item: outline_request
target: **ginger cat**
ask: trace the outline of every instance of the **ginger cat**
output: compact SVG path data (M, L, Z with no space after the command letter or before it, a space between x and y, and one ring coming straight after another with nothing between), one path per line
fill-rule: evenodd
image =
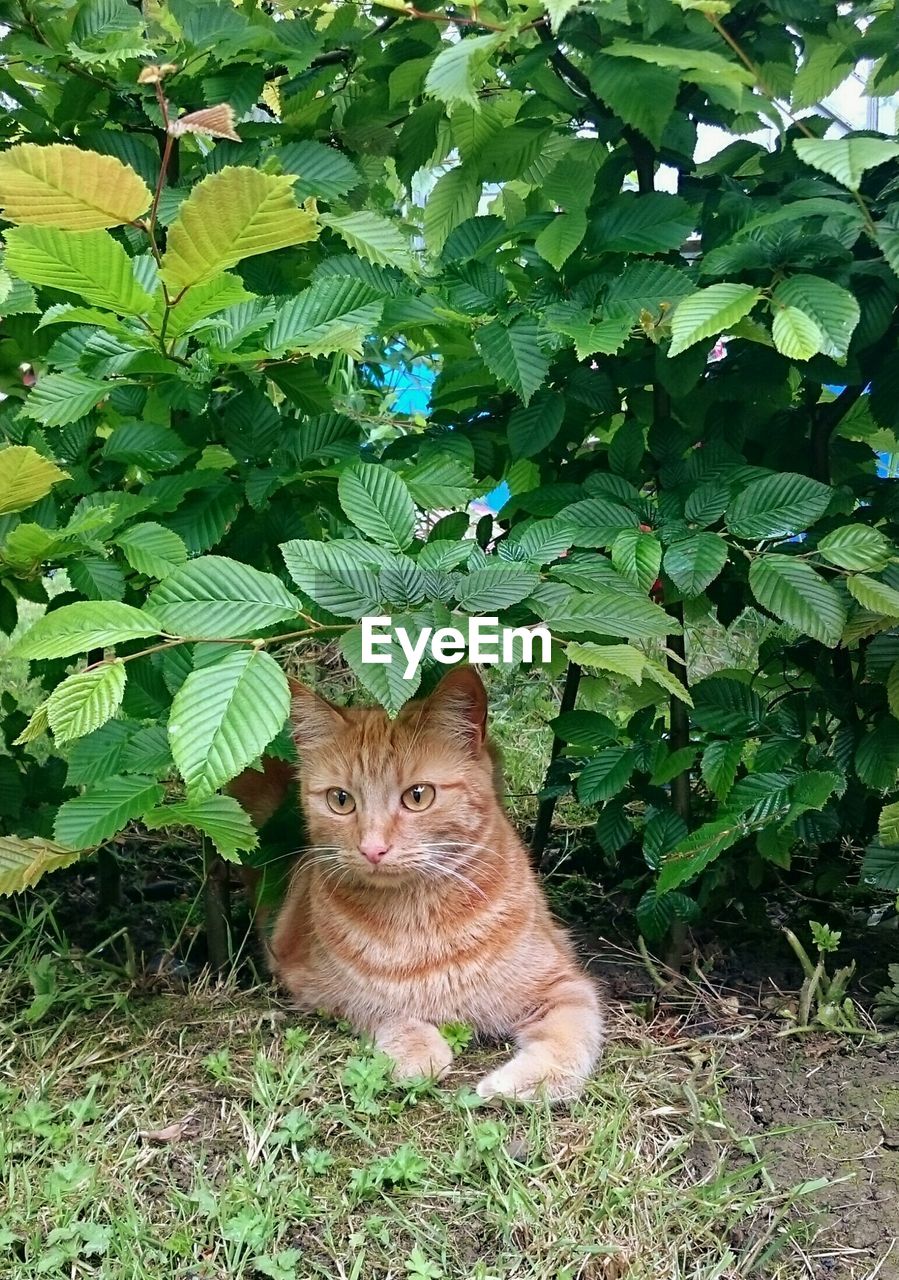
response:
M477 1084L479 1095L563 1100L579 1093L597 1061L603 1038L603 1013L594 983L579 969L566 933L553 920L526 851L497 800L494 758L486 741L487 695L475 670L464 666L447 675L430 698L408 704L394 722L380 709L335 707L302 685L294 685L293 722L301 762L300 787L311 847L300 861L274 927L271 950L274 971L304 1011L322 1008L349 1021L394 1060L396 1079L445 1074L454 1056L437 1026L448 1021L465 1021L484 1034L514 1038L519 1052Z

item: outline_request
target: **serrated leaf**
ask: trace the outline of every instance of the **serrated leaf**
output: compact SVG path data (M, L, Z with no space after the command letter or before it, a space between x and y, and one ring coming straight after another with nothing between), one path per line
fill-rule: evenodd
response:
M299 179L297 186L302 197L313 196L329 201L338 200L361 182L360 174L349 158L336 148L310 139L289 143L278 150L277 156L283 170Z
M703 339L717 336L725 332L750 312L761 295L761 290L748 285L727 283L721 283L699 290L680 301L675 309L671 324L672 341L667 356L674 357Z
M365 281L347 278L336 281L326 280L316 283L291 299L281 310L265 339L266 352L281 354L289 349L304 350L314 355L329 354L335 351L360 352L363 340L377 327L383 308L383 298Z
M514 605L529 596L540 581L538 573L522 566L504 563L492 563L483 568L473 570L461 581L459 589L459 606L467 613L474 615L492 613Z
M549 17L553 34L557 33L562 22L569 12L576 8L584 0L545 0L544 7Z
M259 757L284 724L289 712L290 698L286 677L273 658L261 650L241 648L235 650L214 664L191 672L175 695L169 719L169 736L173 757L187 787L190 801L203 799L228 782Z
M160 625L161 630L173 635L235 637L254 633L296 616L300 609L300 603L275 576L226 557L210 555L196 558L174 569L148 596L147 606Z
M822 352L827 344L824 334L813 319L796 306L781 306L775 310L772 322L772 336L775 347L780 353L790 359L805 361Z
M883 138L857 137L844 137L827 139L805 138L794 139L795 152L803 162L827 174L852 191L858 191L865 172L899 156L899 144Z
M96 600L121 600L125 593L126 583L124 573L114 559L100 555L83 557L68 563L67 570L70 582L74 589L89 599Z
M376 572L352 553L352 544L315 542L310 540L294 540L280 545L287 569L297 586L313 600L337 616L355 619L378 612L380 601L380 589Z
M31 390L20 412L21 416L33 418L46 426L62 426L82 418L102 399L111 392L111 385L79 373L64 372L45 374Z
M657 43L649 44L616 40L603 52L611 56L640 59L659 66L674 68L684 73L683 78L690 79L692 73L697 73L704 81L707 76L715 77L721 85L730 83L750 85L754 83L754 75L733 61L716 52Z
M414 265L409 245L406 238L395 223L373 212L363 210L345 215L323 215L320 222L337 232L351 250L364 259L377 265L395 267L406 272L412 272Z
M702 594L719 575L727 562L728 554L727 544L719 535L709 532L697 532L690 537L671 544L665 553L664 566L666 572L685 597L694 598Z
M549 362L540 345L540 329L532 319L522 317L514 320L506 327L498 318L476 332L476 345L487 367L500 383L513 389L526 406L545 379L549 368Z
M122 246L103 230L78 233L44 227L17 227L7 231L7 264L23 279L33 284L50 287L74 294L84 301L123 315L146 315L153 309L154 299L135 277L135 259L129 258ZM59 319L90 321L91 317L74 312L60 315ZM42 323L49 323L50 316L46 314Z
M584 631L633 639L647 639L677 633L680 629L677 622L647 598L626 595L612 586L598 584L591 592L543 611L545 620L552 629L562 632Z
M650 776L650 783L654 786L664 786L670 783L673 779L691 768L696 757L697 747L684 747L672 752L657 765Z
M123 829L129 821L137 819L147 810L160 803L165 789L153 779L145 776L136 775L128 777L112 777L91 788L82 795L64 803L57 813L54 828L54 840L73 848L83 849L104 843Z
M61 844L38 838L23 839L17 836L0 836L0 896L8 896L31 887L46 874L69 865L83 856L83 849L71 849Z
M680 85L679 77L675 72L634 59L609 57L600 55L593 59L590 68L590 80L596 94L620 119L643 134L656 148L661 144L662 136L673 112Z
M585 236L587 225L586 213L580 208L554 214L552 221L535 238L535 247L538 254L558 271L578 247Z
M752 591L759 603L778 618L829 647L839 644L846 618L846 610L842 599L832 586L807 563L792 556L769 554L755 559L750 567L749 581Z
M646 657L642 652L629 645L602 645L591 642L578 643L570 641L566 648L569 661L594 670L609 671L624 676L637 685L641 684L645 667Z
M5 220L82 232L132 222L147 210L151 202L151 193L135 172L114 157L63 144L43 146L25 142L0 154L0 188Z
M652 889L646 892L635 907L635 914L639 930L651 941L660 941L665 937L675 920L693 920L697 913L696 904L687 895L676 892L659 893ZM703 0L704 6L714 4L715 0Z
M882 570L897 555L897 551L880 530L864 524L844 525L826 535L818 541L817 550L829 563L848 570Z
M644 664L644 677L651 680L662 687L666 692L689 706L693 705L692 697L688 689L679 676L664 663L647 655Z
M864 575L850 575L846 580L846 585L850 593L863 608L875 614L899 618L899 591L886 584Z
M773 299L775 306L794 308L811 320L823 336L823 343L819 349L826 355L838 360L845 357L853 333L860 319L860 307L854 296L841 286L815 275L796 275L778 285L774 290Z
M481 191L481 184L475 172L461 165L441 175L428 197L424 208L423 225L425 240L430 252L436 255L441 253L448 236L452 230L475 215Z
M222 273L190 289L170 308L166 333L168 337L179 337L210 317L245 302L252 301L258 303L253 294L249 293L238 276Z
M12 445L0 450L0 515L5 515L26 509L50 492L53 486L68 478L69 474L29 446Z
M389 650L381 648L380 653L391 658L392 662L376 664L362 662L362 637L360 628L353 628L340 638L340 649L346 661L360 682L387 712L391 717L395 717L401 708L417 691L421 678L420 666L407 679L405 675L406 659L396 644L392 644ZM409 620L400 616L393 619L394 625L403 624L414 644L416 627Z
M894 802L882 808L878 821L878 831L882 844L889 846L899 846L899 802Z
M603 313L610 318L623 318L635 323L643 310L656 317L668 313L675 304L695 291L695 286L687 271L659 261L633 261L626 265L622 274L609 283Z
M618 503L603 497L595 497L582 500L563 508L559 515L574 531L574 543L579 546L591 547L610 546L621 531L631 528L637 529L639 521L635 513Z
M899 848L885 846L876 842L867 847L862 863L861 872L862 881L890 893L899 892Z
M693 879L723 852L734 845L745 833L745 827L738 819L726 817L703 825L678 844L662 863L656 892L665 893Z
M228 167L203 179L180 206L178 216L169 228L161 273L170 290L177 293L183 289L210 280L223 271L248 257L311 241L319 235L319 224L314 214L297 206L292 191L294 179L290 175L278 176L245 167Z
M700 681L692 686L695 702L694 720L702 728L729 736L748 735L761 727L764 719L764 710L760 697L750 685L727 676L715 675Z
M48 722L58 744L82 737L100 727L113 716L121 705L126 683L126 668L120 660L99 665L91 670L74 674L62 681L52 692L47 703Z
M727 741L713 741L706 748L702 756L700 769L703 780L717 799L722 802L726 801L733 786L737 770L741 761L744 744L740 739Z
M671 852L689 833L684 819L668 808L655 813L646 824L643 835L643 848L644 860L651 869L656 870L660 864L664 856Z
M476 90L485 77L490 56L502 41L502 33L493 33L488 35L468 36L442 48L432 63L425 79L424 89L427 96L438 99L451 108L457 103L467 103L477 110L480 105Z
M623 747L609 747L600 750L585 766L581 773L577 786L577 795L580 803L590 805L607 800L620 792L627 784L636 766L636 757L634 752Z
M38 619L16 642L8 652L8 656L33 660L73 656L91 649L111 646L124 641L156 635L161 629L150 615L127 604L110 602L78 602L60 607Z
M232 796L215 794L197 801L174 804L152 809L142 817L144 825L153 830L185 826L197 829L209 837L219 855L227 860L240 862L240 852L250 852L258 846L257 832L249 815Z
M164 579L188 560L188 550L182 539L174 532L155 522L141 522L130 527L114 539L133 569L149 577Z
M639 195L626 191L603 206L602 211L592 220L588 244L600 252L629 253L652 253L679 249L695 225L695 217L687 203L681 198L667 193L655 192Z
M899 659L891 668L888 674L886 683L888 703L891 712L899 721Z
M338 483L338 497L342 508L348 519L375 542L397 551L403 551L412 542L415 519L415 508L410 494L402 478L383 465L359 462L342 471Z
M135 729L134 723L116 719L108 721L100 728L74 742L68 753L68 769L66 782L69 787L86 786L126 771L123 764L125 749ZM134 769L127 772L150 772L142 769Z
M738 494L727 510L725 518L729 531L739 537L754 540L786 537L806 530L823 515L830 503L833 493L830 487L801 474L782 472L750 481Z
M611 719L600 713L579 710L563 713L550 722L556 737L562 741L580 747L593 747L604 746L616 741L619 736L619 731Z
M611 546L611 560L616 571L640 588L643 592L648 592L657 579L662 561L662 548L657 539L650 534L636 529L625 529L617 535Z

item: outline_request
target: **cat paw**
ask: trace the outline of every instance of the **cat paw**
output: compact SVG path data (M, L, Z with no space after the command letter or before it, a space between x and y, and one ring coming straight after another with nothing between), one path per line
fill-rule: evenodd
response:
M483 1099L504 1098L520 1102L547 1101L552 1103L566 1101L577 1097L582 1090L584 1082L575 1076L556 1073L547 1073L545 1069L512 1060L485 1076L476 1084L476 1093Z
M377 1046L393 1060L393 1078L398 1081L425 1078L439 1079L449 1070L453 1061L452 1051L435 1026L423 1023L408 1027L396 1032L379 1033L376 1037Z

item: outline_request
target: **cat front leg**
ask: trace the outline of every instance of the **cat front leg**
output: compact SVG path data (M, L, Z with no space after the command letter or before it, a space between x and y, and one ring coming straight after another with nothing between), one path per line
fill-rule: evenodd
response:
M396 1081L424 1077L440 1078L451 1067L453 1056L450 1047L435 1025L424 1021L408 1018L393 1018L380 1023L374 1029L374 1040L377 1048L390 1057L394 1064L393 1074Z
M541 1004L539 1012L514 1029L514 1036L520 1050L508 1061L482 1079L475 1088L482 1098L501 1096L525 1101L541 1098L551 1102L568 1100L580 1095L599 1057L603 1040L604 1021L597 991L587 977L573 977L559 984Z

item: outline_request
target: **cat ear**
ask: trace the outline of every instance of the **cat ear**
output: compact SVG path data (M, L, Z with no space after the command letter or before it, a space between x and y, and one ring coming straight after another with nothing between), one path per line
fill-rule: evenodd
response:
M476 752L480 751L486 737L487 696L483 683L474 667L466 665L452 669L441 681L434 692L425 702L425 723L430 725L435 722L453 736L460 736Z
M346 727L347 722L339 709L295 679L288 678L292 698L291 707L291 719L294 739L300 752L324 744Z

